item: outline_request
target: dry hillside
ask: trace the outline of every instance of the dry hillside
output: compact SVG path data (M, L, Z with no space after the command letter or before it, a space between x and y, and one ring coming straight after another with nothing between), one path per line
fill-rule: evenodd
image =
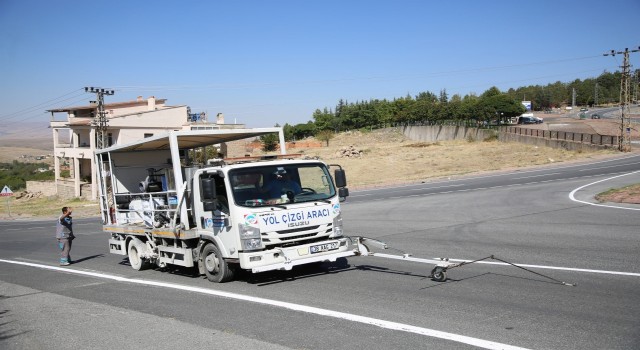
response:
M326 162L339 164L345 168L350 188L359 188L392 184L426 181L439 178L457 176L473 173L551 164L561 162L585 160L614 155L616 151L580 152L562 150L516 143L504 143L496 141L485 142L451 141L428 143L409 140L397 129L385 129L368 132L355 131L336 135L329 143L329 147L290 150L312 157L318 157Z

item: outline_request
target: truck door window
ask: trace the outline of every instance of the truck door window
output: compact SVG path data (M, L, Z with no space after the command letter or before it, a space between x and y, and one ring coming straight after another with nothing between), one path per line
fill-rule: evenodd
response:
M216 196L217 202L216 209L219 210L228 215L230 214L229 207L227 189L223 178L215 174L214 178L216 187Z

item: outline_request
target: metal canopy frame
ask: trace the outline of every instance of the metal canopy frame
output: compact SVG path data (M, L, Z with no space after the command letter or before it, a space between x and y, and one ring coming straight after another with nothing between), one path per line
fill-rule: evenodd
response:
M96 154L110 152L114 153L157 150L167 150L171 148L172 139L176 139L178 149L190 149L255 137L273 133L279 134L279 138L281 154L286 154L285 144L283 130L280 126L272 128L253 128L233 129L211 130L177 131L172 131L160 134L133 142L121 145L117 145L99 150L96 150Z

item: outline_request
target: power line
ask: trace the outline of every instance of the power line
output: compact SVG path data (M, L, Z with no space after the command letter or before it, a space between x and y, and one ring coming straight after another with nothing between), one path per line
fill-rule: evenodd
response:
M276 83L260 83L238 84L222 85L224 84L208 85L186 85L164 86L120 86L114 87L119 91L141 90L150 91L168 91L196 89L235 89L284 86L293 85L319 84L343 82L358 81L368 81L372 80L381 81L389 81L421 78L444 77L452 75L488 72L505 69L526 67L538 65L543 65L576 61L600 57L598 54L597 56L589 56L548 61L535 62L512 65L499 66L475 68L459 70L407 75L379 76L344 78L320 80L299 81Z
M26 112L30 112L36 109L41 109L47 107L45 106L57 102L55 101L61 102L80 96L77 93L81 91L81 89L75 89L75 90L55 98L51 99L30 107L27 107L21 110L14 112L8 114L3 116L0 116L0 120L5 120L3 119L16 116L22 116L20 115ZM77 94L74 96L70 97L66 99L62 100L61 99L71 94Z
M0 121L7 121L16 119L21 118L19 119L26 120L32 118L37 118L41 116L43 111L39 108L28 111L27 114L17 114L12 116L0 117ZM75 100L71 102L67 103L62 107L49 107L50 109L63 108L74 105L81 102L86 101L86 96L85 98ZM59 101L62 102L79 96L73 96L65 100ZM45 106L41 108L46 108Z

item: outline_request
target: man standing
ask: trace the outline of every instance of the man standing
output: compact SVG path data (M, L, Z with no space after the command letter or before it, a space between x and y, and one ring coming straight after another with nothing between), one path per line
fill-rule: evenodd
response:
M58 246L61 250L60 265L65 266L70 265L71 261L70 254L71 247L72 245L72 241L75 237L73 233L71 212L72 214L72 208L68 207L62 207L62 214L59 218L56 227L56 237L58 241Z

